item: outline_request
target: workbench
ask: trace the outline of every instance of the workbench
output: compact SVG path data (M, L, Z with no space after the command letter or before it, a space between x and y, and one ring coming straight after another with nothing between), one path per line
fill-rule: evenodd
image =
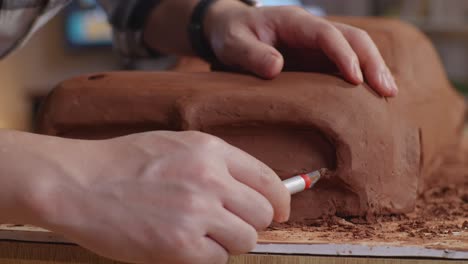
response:
M51 264L91 263L108 264L119 262L108 260L97 256L90 252L75 245L19 242L0 242L0 264L28 264L32 263ZM279 255L254 254L232 257L229 262L231 264L325 264L331 263L336 264L430 264L466 264L468 260L419 259L411 258L412 259L394 258L358 257L341 257L319 256Z
M390 241L379 241L365 238L357 239L352 243L343 236L343 243L337 244L329 244L320 229L313 231L298 227L278 228L273 227L266 231L260 233L258 246L251 254L231 257L229 264L273 264L277 263L294 264L319 264L323 263L346 264L416 264L420 263L437 264L455 264L468 263L468 232L445 235L442 242L439 237L431 237L424 246L416 246L411 239L405 238L404 232L394 232L390 229L395 223L388 224L383 223L383 230L394 233ZM27 264L31 263L54 264L83 263L119 263L98 256L76 245L69 243L63 237L39 228L19 225L0 225L0 264ZM344 235L338 232L334 235ZM332 234L331 239L335 239Z
M428 190L418 202L414 213L398 216L382 216L372 224L361 223L359 219L345 219L337 217L329 219L315 220L299 225L274 225L264 232L260 232L257 246L250 254L231 257L229 264L329 264L417 264L421 263L434 264L468 264L468 209L466 197L467 183ZM71 243L61 236L43 229L29 226L0 224L0 264L25 264L34 263L49 264L94 263L104 264L117 262L102 258L78 246ZM467 173L468 155L463 155L459 165L452 168L453 173ZM463 144L468 151L468 125ZM435 211L436 215L431 214Z

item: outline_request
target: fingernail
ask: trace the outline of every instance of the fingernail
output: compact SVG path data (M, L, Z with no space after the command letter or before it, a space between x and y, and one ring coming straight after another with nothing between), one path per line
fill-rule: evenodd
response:
M387 71L382 72L382 76L381 78L384 86L386 90L387 90L393 94L396 95L398 92L398 88L394 78L388 69Z
M289 215L285 215L281 216L278 222L281 223L283 223L288 222L289 218Z
M365 80L364 79L362 71L360 67L359 63L355 62L354 64L353 62L353 72L354 76L356 76L361 83Z
M277 54L272 53L265 56L263 64L261 67L263 68L262 71L262 75L266 78L270 79L276 76L280 70L278 70L278 67L279 59L277 55Z

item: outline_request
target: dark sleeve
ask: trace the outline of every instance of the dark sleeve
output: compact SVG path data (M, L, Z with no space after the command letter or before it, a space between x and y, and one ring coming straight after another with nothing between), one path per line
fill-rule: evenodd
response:
M32 35L52 18L65 6L71 2L71 0L51 0L47 1L39 0L31 0L27 1L0 1L0 58L4 57L20 46L27 42Z
M137 0L97 0L106 12L113 27L113 40L115 49L122 57L133 58L150 57L155 55L143 44L143 28L141 27L134 28L119 25L127 24L128 20L133 16L134 8L139 1ZM146 3L151 2L158 2L160 1L144 0Z

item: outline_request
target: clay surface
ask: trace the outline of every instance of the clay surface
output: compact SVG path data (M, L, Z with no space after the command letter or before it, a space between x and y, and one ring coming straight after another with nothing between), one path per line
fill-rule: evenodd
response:
M353 86L331 72L318 73L284 72L276 80L268 81L245 75L225 73L175 73L114 72L79 77L64 82L49 96L38 122L39 133L75 138L98 139L151 130L199 130L218 136L258 158L273 168L281 178L326 167L334 171L330 177L322 180L311 190L295 196L292 203L292 221L305 221L331 215L342 217L405 213L414 211L418 195L436 182L433 172L440 168L447 153L458 151L465 117L465 102L449 84L441 64L430 42L413 27L393 20L359 19L337 19L365 29L375 41L396 78L401 93L394 99L381 98L366 85ZM457 175L449 180L453 182L462 181L464 176Z
M468 251L468 191L468 126L462 146L459 150L445 157L443 163L445 167L440 167L432 173L432 177L440 181L434 181L434 186L429 187L418 197L415 210L407 214L384 216L377 216L372 219L366 219L359 217L349 217L325 216L320 219L310 219L297 223L275 224L267 230L259 234L259 243L342 244L361 244L375 246L381 245L412 246L449 250ZM446 179L454 179L458 179L456 184Z

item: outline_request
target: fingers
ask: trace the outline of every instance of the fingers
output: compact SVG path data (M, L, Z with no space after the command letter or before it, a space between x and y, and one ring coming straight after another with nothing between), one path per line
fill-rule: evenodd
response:
M394 96L398 94L398 89L394 79L374 42L366 32L360 29L347 25L339 23L333 23L343 34L359 58L360 64L371 87L382 96Z
M335 27L324 19L314 16L304 11L294 9L295 13L291 13L285 12L281 18L277 19L276 26L280 35L281 40L285 46L290 48L311 49L309 50L318 49L324 52L330 60L334 62L340 71L348 81L354 84L359 84L363 82L363 75L360 68L358 57L342 33Z
M359 61L355 53L349 44L344 37L336 28L327 26L323 26L323 29L318 30L316 38L317 38L317 43L322 51L336 64L338 68L347 80L354 84L361 84L363 81L363 76L362 72L360 68Z
M279 8L270 8L256 9L256 14L249 17L249 23L243 24L237 21L224 30L218 41L211 41L217 56L222 63L252 72L264 78L271 79L278 75L285 65L290 69L304 69L303 65L316 65L321 63L308 54L303 53L296 57L298 63L291 63L287 50L304 51L308 52L317 51L322 52L335 64L346 80L353 84L361 84L364 80L364 74L371 87L382 96L395 96L398 91L396 83L372 39L362 30L346 25L338 23L332 23L322 18L312 15L303 9L296 7L281 7ZM284 59L280 52L273 46L280 48L288 59L285 64Z
M234 255L250 252L255 246L257 241L257 232L253 227L234 214L223 208L220 208L216 217L211 218L208 228L208 236L224 247L226 251Z
M206 153L217 153L213 156L210 155L210 163L208 167L205 165L205 161L198 162L191 154L190 159L196 165L190 166L190 171L196 175L203 175L207 176L197 180L198 183L203 182L202 187L214 190L220 189L224 199L232 193L231 189L236 188L235 190L246 194L248 198L255 199L250 201L246 200L246 203L255 203L255 201L262 201L254 194L257 192L267 200L273 208L274 214L274 219L279 222L287 221L289 217L290 205L290 194L278 176L269 167L245 152L233 146L228 144L220 138L199 132L178 132L187 134L193 142L192 147L197 146L197 153L203 153L202 157ZM235 184L236 182L246 186L243 190ZM245 188L253 189L254 193L248 193ZM219 197L219 191L215 194ZM223 204L230 200L224 200ZM228 181L234 179L235 181Z
M224 207L229 211L238 216L243 220L252 226L258 231L263 230L269 226L273 219L274 211L272 206L268 200L261 194L247 186L237 181L233 180L229 187L229 191L222 194Z
M226 160L228 169L233 178L253 189L266 198L273 207L274 215L274 220L278 222L284 222L289 219L290 209L290 201L291 197L288 191L278 176L267 166L258 160L239 149L232 147L226 152Z
M230 66L235 66L254 73L259 76L267 79L271 79L278 75L282 70L284 61L282 56L275 48L260 41L256 37L252 32L241 28L235 28L225 40L222 48L223 52L218 52L217 55L221 62Z

